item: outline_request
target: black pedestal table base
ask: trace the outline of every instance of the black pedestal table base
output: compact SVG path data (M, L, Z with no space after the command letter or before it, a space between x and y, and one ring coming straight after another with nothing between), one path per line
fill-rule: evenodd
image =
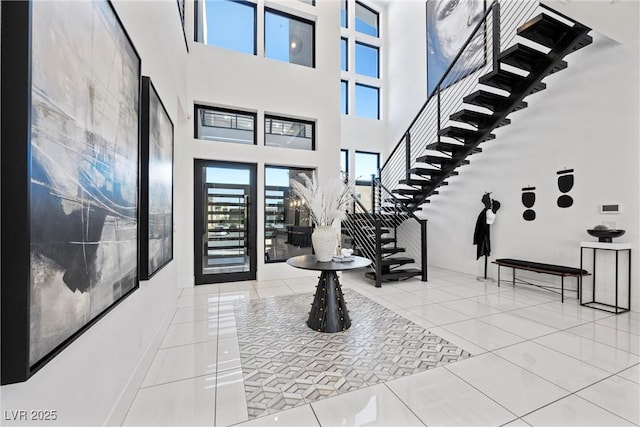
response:
M316 290L314 301L313 301L307 324L311 328L320 332L325 332L332 333L346 330L351 326L351 322L338 277L335 271L322 271Z

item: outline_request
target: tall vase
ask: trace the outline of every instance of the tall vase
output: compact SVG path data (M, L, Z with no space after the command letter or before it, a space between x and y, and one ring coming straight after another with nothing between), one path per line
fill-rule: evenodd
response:
M312 234L312 242L317 261L326 262L331 261L335 253L337 245L336 229L331 226L317 226Z

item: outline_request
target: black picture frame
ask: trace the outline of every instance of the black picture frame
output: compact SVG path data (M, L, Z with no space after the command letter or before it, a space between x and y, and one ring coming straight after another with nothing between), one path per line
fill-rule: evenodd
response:
M173 193L174 125L150 78L142 76L142 108L141 113L140 180L139 222L140 238L140 280L148 280L170 262L173 258Z
M2 2L1 103L2 250L1 255L1 385L25 381L138 288L137 260L138 256L137 221L139 168L140 58L112 4L105 0L92 2Z
M426 0L427 73L427 96L431 96L443 75L475 27L486 11L486 0L473 0L456 3L455 10L447 10L446 13L438 10L438 6L452 3L442 0ZM445 79L442 84L441 90L454 84L486 65L486 23L483 23L479 35L474 38L468 51L468 56L473 57L480 51L484 52L480 57L463 67L464 62L453 67L450 73L450 77ZM464 22L460 23L458 18L463 18ZM446 27L451 27L451 31L446 31ZM461 8L469 8L465 11Z

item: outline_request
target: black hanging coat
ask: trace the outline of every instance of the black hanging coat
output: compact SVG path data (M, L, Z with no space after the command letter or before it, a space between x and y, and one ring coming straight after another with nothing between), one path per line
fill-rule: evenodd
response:
M477 259L483 256L489 256L491 251L490 242L490 226L486 220L486 212L490 209L486 208L482 210L477 219L473 239L473 244L477 246Z

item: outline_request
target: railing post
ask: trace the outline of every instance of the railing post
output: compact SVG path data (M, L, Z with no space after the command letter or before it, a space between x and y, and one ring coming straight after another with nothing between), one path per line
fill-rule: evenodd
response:
M501 48L500 21L500 5L498 1L495 1L493 5L492 27L493 35L493 53L492 57L493 61L493 70L497 70L499 66L497 58Z
M441 142L440 129L441 129L440 125L441 119L441 90L439 84L437 87L437 130L436 128L437 142L439 143Z
M377 194L378 200L377 198L378 205L381 211L382 201L382 169L378 167L378 177L377 184L378 190Z
M411 174L409 170L411 169L411 135L409 130L405 135L406 139L405 150L405 177L408 183L409 179L410 181L410 176Z
M371 174L371 212L373 215L376 211L376 198L375 187L376 189L375 182L375 174Z
M427 219L420 219L421 235L421 270L422 272L421 277L421 281L426 282L428 279L427 266L428 268L427 258L428 254L427 241Z
M381 238L382 234L381 229L381 223L380 219L376 219L375 222L375 276L376 274L375 283L375 287L381 288L381 282L382 268L381 264L382 260L381 249L382 249Z

